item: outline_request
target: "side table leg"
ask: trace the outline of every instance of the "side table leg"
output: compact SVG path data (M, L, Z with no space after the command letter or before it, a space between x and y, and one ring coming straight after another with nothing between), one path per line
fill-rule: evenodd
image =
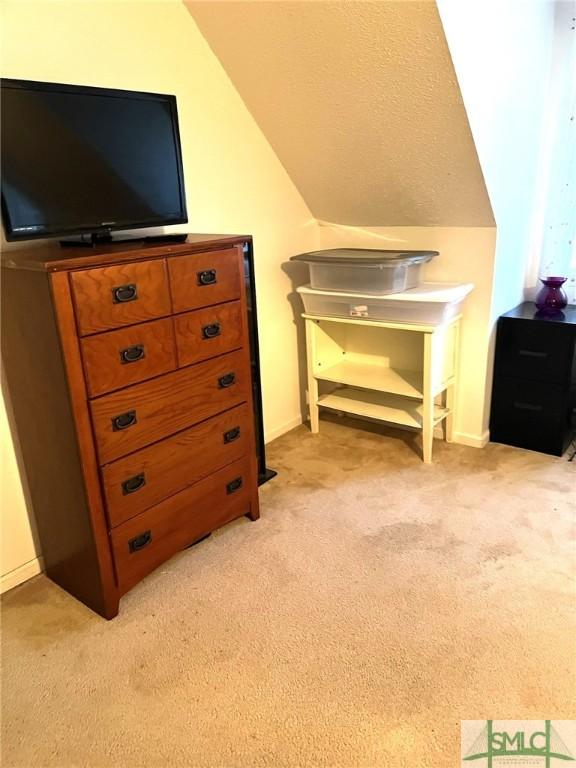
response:
M446 442L451 443L453 442L454 421L455 397L455 384L453 384L446 389L446 407L449 411L448 415L445 419L445 438Z
M308 400L311 432L315 434L319 432L319 418L318 395L318 382L314 375L314 370L315 330L313 321L305 319L306 329L307 372L308 380Z
M452 359L452 385L446 390L446 406L450 413L445 421L445 436L446 442L452 443L454 440L454 433L455 415L457 403L457 385L459 366L459 350L460 328L460 322L458 319L454 325Z
M423 382L423 410L422 431L423 461L428 464L432 463L433 432L434 428L434 401L432 387L432 366L433 344L433 333L424 333L424 359Z

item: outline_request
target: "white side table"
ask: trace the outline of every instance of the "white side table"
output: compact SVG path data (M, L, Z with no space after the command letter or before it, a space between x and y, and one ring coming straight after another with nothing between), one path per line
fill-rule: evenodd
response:
M303 314L306 326L308 382L308 396L311 432L319 432L319 411L321 407L422 430L423 456L424 463L431 463L434 427L442 421L445 425L445 440L452 442L458 360L460 315L442 326L434 326Z

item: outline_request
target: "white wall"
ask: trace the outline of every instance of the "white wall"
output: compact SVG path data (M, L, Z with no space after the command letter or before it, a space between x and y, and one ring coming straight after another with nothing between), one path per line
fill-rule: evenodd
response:
M189 220L180 230L193 232L253 234L254 238L262 368L265 427L268 439L290 428L301 419L296 334L292 309L286 298L292 287L280 265L292 254L317 247L317 226L307 207L183 5L179 2L114 2L67 0L60 2L29 2L25 0L4 1L2 76L177 94ZM21 487L17 479L9 431L3 419L1 436L10 469L2 484L3 507L3 574L26 563L35 549L26 517Z
M576 302L576 61L576 0L569 2L559 2L555 4L554 39L548 96L549 107L547 111L550 118L541 159L541 181L538 186L539 197L536 239L541 243L527 277L528 297L532 298L540 276L559 275L569 277L565 287L570 303Z
M458 406L455 423L455 441L477 447L484 445L488 439L489 393L491 383L490 342L490 309L496 232L494 228L415 227L360 228L343 226L322 222L320 231L321 248L340 247L399 248L438 250L441 254L423 267L422 276L424 280L443 282L473 282L476 290L468 297L464 306L462 326L460 380L458 391Z
M0 485L2 496L0 503L0 561L1 565L0 592L5 591L40 572L41 564L38 558L33 534L34 520L29 514L17 462L15 448L10 431L4 402L0 400Z
M542 177L542 152L549 114L548 90L554 35L555 3L546 0L438 0L439 9L494 213L498 230L491 317L496 317L523 301L526 275L540 245L538 222L539 191Z
M363 2L313 2L233 0L184 0L193 16L316 217L344 224L364 226L494 226L494 219L436 4L431 0Z

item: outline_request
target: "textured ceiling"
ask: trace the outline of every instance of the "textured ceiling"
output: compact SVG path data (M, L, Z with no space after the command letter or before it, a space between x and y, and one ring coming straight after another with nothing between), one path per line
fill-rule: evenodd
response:
M350 225L493 226L493 215L435 2L343 0L339 2L225 1L215 2L186 2L189 10L316 218Z

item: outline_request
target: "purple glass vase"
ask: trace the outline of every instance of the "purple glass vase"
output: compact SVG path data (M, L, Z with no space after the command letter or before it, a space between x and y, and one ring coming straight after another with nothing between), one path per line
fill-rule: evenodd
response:
M568 302L566 294L562 288L567 279L566 277L548 277L539 279L543 284L536 297L535 304L540 312L548 314L553 314L560 311L565 308Z

